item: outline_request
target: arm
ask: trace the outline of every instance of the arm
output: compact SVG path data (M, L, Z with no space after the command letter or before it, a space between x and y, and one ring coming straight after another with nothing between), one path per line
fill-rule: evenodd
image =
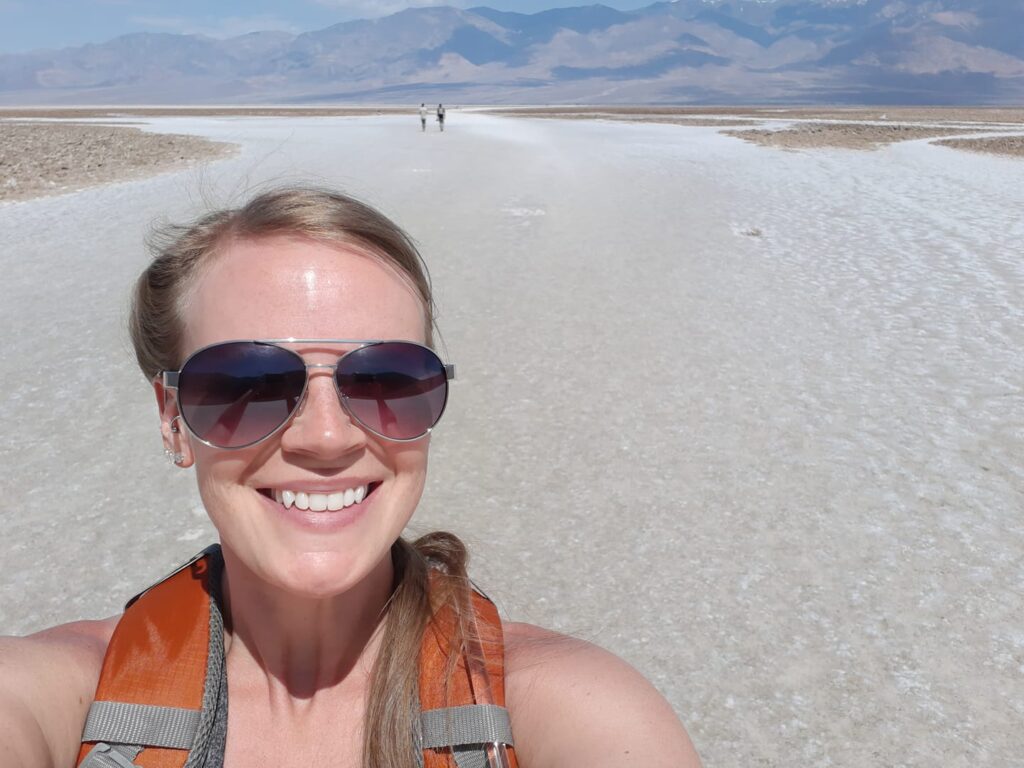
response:
M0 764L6 768L66 768L74 765L86 716L93 697L107 644L117 619L77 622L60 626L24 638L0 637Z
M591 768L700 768L701 762L685 730L669 704L642 675L619 658L591 644L525 624L506 624L506 701L511 715L518 759L522 768L563 768L576 765Z

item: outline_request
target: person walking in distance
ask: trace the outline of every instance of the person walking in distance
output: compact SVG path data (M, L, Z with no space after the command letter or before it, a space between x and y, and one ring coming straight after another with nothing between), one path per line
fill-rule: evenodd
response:
M425 103L421 103L419 110L419 115L421 123L421 131L425 132L426 128L427 116L427 108L425 107Z
M439 103L437 109L437 119L440 127L440 131L444 132L445 118L445 109L443 105Z

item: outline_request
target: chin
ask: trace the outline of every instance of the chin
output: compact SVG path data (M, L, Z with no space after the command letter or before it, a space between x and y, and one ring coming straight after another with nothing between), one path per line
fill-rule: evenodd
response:
M314 600L329 599L349 591L368 580L386 564L390 565L390 548L374 563L345 550L321 551L307 551L286 556L284 561L264 577L274 586L296 597Z

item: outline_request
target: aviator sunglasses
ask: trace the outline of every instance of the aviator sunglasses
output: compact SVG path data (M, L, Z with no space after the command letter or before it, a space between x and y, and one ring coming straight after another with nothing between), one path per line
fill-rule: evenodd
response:
M199 349L189 356L178 371L163 371L160 377L165 388L176 390L180 415L190 433L209 446L224 449L239 449L254 445L278 432L296 413L308 389L309 369L333 369L333 381L343 408L357 424L373 434L392 441L412 441L423 437L438 423L447 403L449 380L454 379L454 365L444 364L433 350L414 342L381 340L287 339L224 341ZM308 364L300 354L281 345L298 343L360 345L340 356L335 364Z

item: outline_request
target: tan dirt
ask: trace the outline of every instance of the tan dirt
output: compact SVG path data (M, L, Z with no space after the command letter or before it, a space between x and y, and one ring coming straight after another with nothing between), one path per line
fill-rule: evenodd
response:
M891 125L879 125L860 123L811 123L795 124L790 128L779 130L730 130L723 133L754 143L785 149L845 148L850 149L871 150L883 145L901 141L962 134L971 130L960 127L940 128L897 124Z
M766 118L796 118L830 120L875 121L889 120L896 122L951 122L956 123L971 122L1024 124L1024 108L950 107L924 107L862 108L828 109L812 108L778 109L765 108L755 111L758 116Z
M133 116L150 117L239 116L256 117L361 116L374 116L386 114L413 114L416 110L410 107L395 108L389 107L296 107L231 107L215 106L197 107L147 107L65 108L48 107L0 108L0 118L48 118L71 119Z
M132 117L200 116L279 117L347 117L413 113L412 108L343 107L262 108L256 107L180 107L43 108L0 108L0 202L64 193L98 184L143 177L186 165L196 160L215 158L235 151L230 146L191 136L151 134L127 127L125 122L106 126L93 123L39 123L19 122L42 119L77 120Z
M0 202L62 193L98 184L143 177L185 165L195 160L219 157L234 152L234 146L191 136L146 133L136 128L129 127L67 123L42 123L0 122Z
M620 107L534 107L493 109L491 113L534 117L555 116L565 117L572 115L603 118L609 115L629 116L652 115L675 117L719 115L756 119L805 119L859 121L930 122L972 122L1024 124L1024 108L947 107L843 108L812 108L808 107L790 108L764 107L656 107L642 106Z
M934 142L941 145L970 151L1024 158L1024 136L999 137L970 139L945 139Z
M782 130L729 130L722 133L757 144L791 150L829 148L871 150L893 142L964 134L979 130L1004 127L1014 129L1024 124L1024 109L971 107L967 108L916 107L876 108L768 108L724 107L525 107L496 109L490 112L506 115L538 118L615 120L733 128L756 125L764 120L837 121L841 122L804 122ZM938 142L955 148L1017 157L1021 156L1019 137L1003 137L994 139L950 139ZM906 123L928 123L928 125L910 125Z

